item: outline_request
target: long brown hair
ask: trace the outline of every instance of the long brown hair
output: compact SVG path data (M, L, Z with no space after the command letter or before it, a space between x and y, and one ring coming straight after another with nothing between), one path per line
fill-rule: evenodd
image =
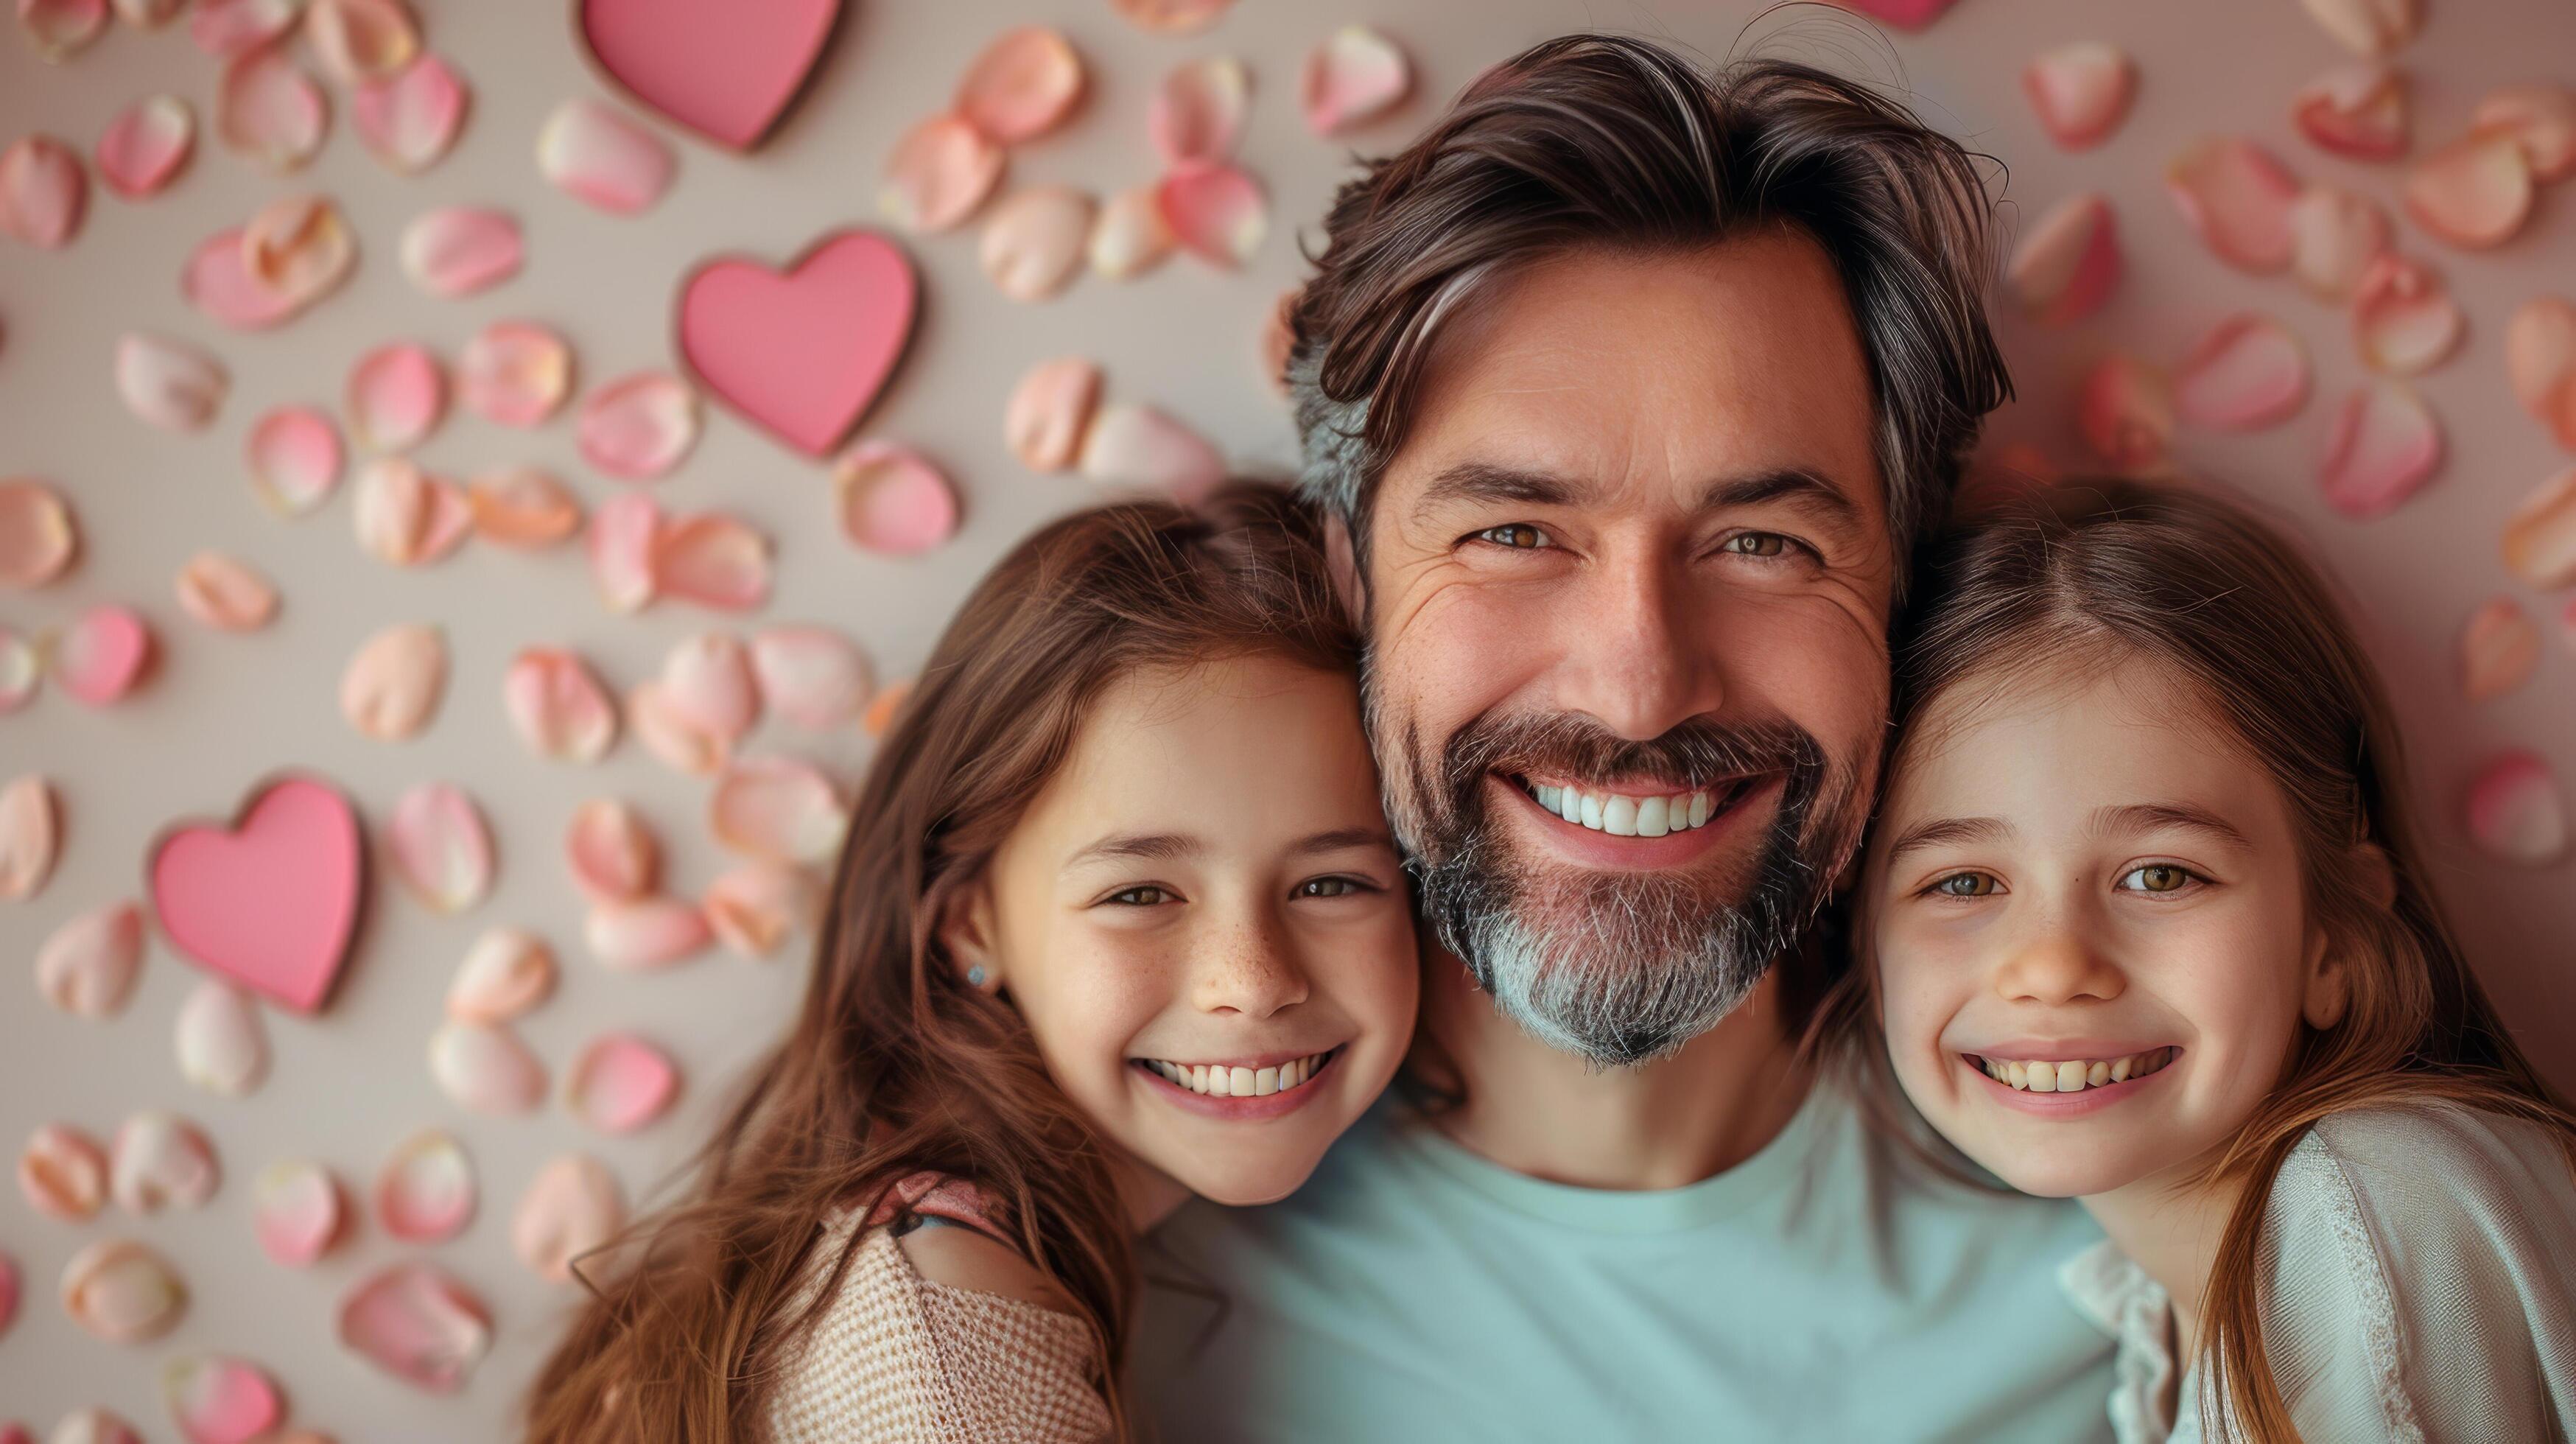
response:
M2332 1028L2304 1026L2273 1092L2197 1182L2202 1186L2241 1185L2201 1298L2207 1399L2203 1427L2222 1438L2238 1424L2266 1443L2300 1438L2270 1371L2262 1333L2260 1252L2270 1191L2284 1159L2320 1119L2355 1108L2452 1104L2530 1121L2550 1130L2576 1170L2576 1118L2529 1064L2470 972L2431 885L2408 796L2400 739L2379 680L2319 570L2249 510L2201 489L2117 480L2073 480L2006 499L1935 552L1925 608L1899 643L1892 737L1898 757L1913 743L1914 726L1948 690L1972 679L2148 656L2188 682L2206 712L2280 788L2297 837L2308 915L2324 929L2347 977L2345 1012ZM1885 1078L1887 1056L1874 999L1876 960L1865 957L1839 988L1832 1011L1862 1062ZM1853 928L1865 956L1871 930L1864 915ZM2388 866L2382 875L2363 848L2374 845Z
M827 1285L803 1309L789 1310L827 1216L846 1206L872 1207L895 1181L922 1169L968 1178L985 1190L1027 1259L1077 1304L1105 1365L1102 1389L1123 1436L1126 1416L1117 1386L1133 1289L1130 1233L1103 1143L1047 1076L1029 1031L1011 1005L959 979L936 938L944 910L973 881L1069 752L1096 697L1121 675L1253 653L1332 670L1355 665L1355 644L1330 594L1313 519L1277 487L1231 482L1194 510L1160 499L1103 506L1054 522L1020 544L987 575L940 640L868 773L841 849L801 1014L697 1158L690 1194L578 1268L593 1292L532 1388L529 1437L542 1442L761 1438L772 1383L837 1289L855 1245L831 1259Z

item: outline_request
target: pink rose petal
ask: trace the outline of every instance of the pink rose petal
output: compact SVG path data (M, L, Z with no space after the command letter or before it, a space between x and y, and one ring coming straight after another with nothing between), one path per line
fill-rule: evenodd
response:
M1165 493L1189 503L1203 496L1225 477L1224 457L1196 432L1152 407L1122 403L1099 409L1085 435L1078 465L1084 479L1104 487L1145 489Z
M628 713L638 739L654 757L676 770L691 775L713 775L729 758L727 740L704 729L670 699L659 681L649 681L634 688L628 697Z
M0 1253L0 1336L4 1336L16 1319L21 1293L21 1280L16 1260L5 1253ZM0 1426L0 1444L33 1444L32 1437L17 1425ZM9 1434L14 1431L16 1437L13 1441Z
M1177 243L1162 214L1159 186L1146 184L1118 192L1099 208L1086 247L1094 271L1110 279L1131 279L1161 264Z
M1301 79L1301 96L1307 128L1318 136L1332 136L1377 118L1401 103L1412 87L1411 65L1404 51L1382 33L1360 24L1343 26L1308 55Z
M324 502L339 483L344 458L338 433L326 415L310 407L285 406L264 414L252 429L245 448L253 489L262 501L283 514L301 516Z
M2505 132L2515 138L2535 179L2545 183L2576 176L2576 92L2559 85L2534 83L2504 86L2482 99L2472 117L2473 128L2482 132Z
M2073 195L2052 208L2023 234L2007 272L2007 283L2026 312L2045 325L2066 325L2098 310L2114 290L2123 273L2123 258L2117 239L2115 218L2107 199L2097 193Z
M304 28L307 40L326 71L340 84L351 86L388 79L404 71L419 55L418 27L403 0L307 0Z
M154 1215L166 1209L186 1211L204 1206L220 1184L220 1171L211 1146L195 1124L168 1112L148 1110L130 1114L119 1126L110 1144L110 1194L122 1208L138 1217Z
M482 815L470 797L452 784L436 782L417 785L402 795L387 825L386 842L395 875L417 901L439 913L455 913L476 905L489 894L494 870L491 840Z
M2514 131L2478 131L2423 158L2407 173L2402 201L2409 217L2444 241L2467 249L2497 246L2517 234L2528 218L2535 198L2532 168Z
M585 541L594 581L604 602L614 611L629 612L641 609L656 597L655 555L662 522L659 508L648 495L629 493L612 497L593 512Z
M406 457L377 457L358 473L351 517L362 549L387 564L406 567L433 564L448 555L470 530L471 510L460 489L449 481L427 475Z
M822 904L821 890L804 870L754 862L729 871L711 885L701 907L718 940L739 956L755 960L772 956L792 933L812 929L819 917Z
M603 384L584 399L578 421L579 447L584 460L605 474L626 480L649 480L668 474L687 454L697 438L700 423L697 396L685 382L667 372L649 371L630 374Z
M1238 147L1249 106L1250 76L1242 61L1217 55L1186 62L1169 71L1154 95L1149 111L1149 138L1167 168L1189 163L1218 164L1230 160Z
M1057 294L1082 264L1096 206L1091 196L1065 185L1044 185L1022 188L1004 199L987 218L979 243L979 261L986 275L1004 295L1016 301L1037 302Z
M565 1105L576 1118L601 1132L621 1134L635 1131L663 1115L676 1096L680 1081L677 1067L665 1052L641 1038L613 1032L593 1040L582 1052L567 1078Z
M2362 56L2376 58L2391 55L2412 41L2421 26L2420 0L2303 0L2308 13L2332 37Z
M491 1321L484 1304L468 1288L430 1264L409 1262L373 1274L343 1298L338 1318L338 1335L343 1345L399 1379L425 1391L445 1394L459 1391L491 1344Z
M203 625L221 631L244 632L257 631L274 618L279 603L275 588L254 567L220 552L202 551L193 556L180 572L175 586L181 608Z
M1904 29L1919 30L1927 27L1951 6L1956 0L1838 0L1847 7Z
M17 1176L21 1191L35 1211L57 1220L76 1223L95 1216L104 1206L107 1198L107 1157L100 1145L88 1135L69 1125L44 1125L34 1131L18 1159Z
M460 130L468 103L468 91L462 79L441 56L423 55L397 73L359 85L350 98L351 123L365 145L383 164L402 174L416 173L436 163L450 150Z
M88 186L77 152L50 135L32 134L13 142L0 156L0 233L43 249L59 249L78 233L85 211Z
M2307 187L2293 203L2289 216L2293 248L2291 270L2308 293L2328 302L2342 303L2353 296L2372 263L2390 248L2390 226L2385 212L2374 200L2321 182Z
M116 379L119 393L130 412L143 421L166 430L185 432L202 430L214 421L227 394L230 380L221 362L199 350L155 336L130 332L119 340L116 356Z
M102 181L111 190L128 200L140 200L158 193L183 170L193 151L196 130L194 112L184 99L162 93L139 100L120 112L101 135L93 156Z
M725 611L752 611L766 604L772 584L772 555L768 539L747 524L724 513L706 512L676 517L655 539L653 565L656 590L661 594Z
M2175 422L2175 402L2171 383L2162 371L2123 353L2112 353L2087 373L2078 400L2078 427L2088 447L2105 462L2124 471L2152 466L2164 457Z
M2423 373L2445 360L2457 349L2465 330L2465 319L2438 276L2418 262L2391 253L2380 256L2365 272L2353 300L2354 337L2363 360L2376 370L2404 377Z
M2563 448L2576 452L2576 304L2555 296L2542 296L2523 303L2508 319L2504 340L2506 369L2510 385L2523 407L2546 425ZM0 534L7 530L5 521L0 521ZM9 569L0 565L0 576Z
M577 887L592 902L632 902L648 897L659 883L660 845L646 822L631 806L613 799L597 799L583 804L576 812L565 839L566 855Z
M110 706L122 700L145 678L156 656L155 638L147 623L129 608L103 603L85 610L55 643L50 669L56 683L75 699L94 707Z
M199 311L231 329L248 331L268 328L289 319L301 309L299 301L262 281L248 269L245 253L246 228L236 227L218 233L199 245L186 261L181 280L182 295Z
M989 196L1004 170L1005 154L1001 147L961 116L942 114L923 121L904 132L888 156L879 193L880 211L895 224L915 232L930 233L950 229L971 217Z
M275 1382L256 1366L240 1359L219 1356L175 1359L164 1366L162 1377L164 1396L183 1437L191 1444L247 1444L267 1437L284 1419L284 1405Z
M203 51L214 58L227 60L284 36L300 17L304 0L198 0L190 22L191 40Z
M104 28L110 13L106 0L16 0L18 24L41 59L53 64L64 61L92 42Z
M659 677L660 696L678 720L729 747L754 727L760 713L761 699L748 650L730 634L709 632L681 640L667 653Z
M2167 190L2196 233L2221 260L2238 269L2258 274L2278 272L2288 265L2294 248L2288 216L2300 186L2267 151L2252 142L2236 137L2211 137L2197 143L2170 161L2165 172Z
M427 1129L413 1135L388 1156L375 1181L373 1196L378 1219L388 1235L403 1242L432 1245L457 1236L473 1216L477 1200L477 1184L470 1158L459 1141L443 1130Z
M0 480L0 589L30 589L48 584L63 575L78 553L78 532L71 512L59 494L42 482L24 478Z
M241 989L213 977L196 982L182 1006L175 1024L174 1043L181 1076L194 1086L224 1097L242 1097L256 1090L267 1076L269 1049L255 1002Z
M486 327L469 342L459 358L456 380L459 401L467 410L502 425L524 428L540 425L562 407L571 389L572 359L569 347L557 334L541 326L521 321L498 321Z
M566 485L547 472L527 467L515 467L473 479L468 486L467 501L476 534L490 541L525 550L541 549L563 543L579 532L584 517L578 500Z
M1081 60L1061 33L1041 26L1027 25L1009 29L989 44L970 65L957 90L954 111L983 134L1001 145L1023 144L1056 129L1082 98L1085 82Z
M2547 761L2535 753L2515 751L2492 758L2473 779L2466 801L2467 830L2473 843L2488 856L2499 861L2529 866L2544 866L2561 860L2568 853L2570 832L2564 792Z
M327 196L295 196L271 203L254 216L241 232L242 262L251 283L276 296L291 309L299 311L336 289L355 266L355 239L338 208Z
M2177 415L2194 425L2233 431L2259 430L2290 418L2305 404L2309 389L2309 366L2305 349L2294 334L2271 318L2242 312L2221 322L2199 340L2175 376L2174 398Z
M651 896L644 898L593 903L585 920L584 939L589 952L604 966L620 971L642 971L666 967L703 952L713 938L707 922L695 907L669 897Z
M1244 172L1225 165L1179 167L1164 176L1157 194L1163 218L1181 247L1208 261L1229 268L1242 266L1258 248L1267 233L1267 201L1257 182Z
M558 189L598 209L617 215L631 215L649 209L670 186L675 163L670 148L660 137L604 103L576 97L558 104L538 136L537 155L540 172Z
M554 987L559 970L552 950L543 939L520 928L494 928L480 936L462 961L446 996L445 1010L449 1019L497 1025L522 1016L549 997Z
M543 1065L507 1025L449 1019L433 1033L429 1046L430 1072L444 1094L461 1108L483 1116L515 1116L532 1111L544 1101L548 1081Z
M1012 391L1006 407L1004 427L1006 445L1018 459L1032 470L1052 473L1073 467L1097 402L1102 379L1099 367L1085 358L1067 357L1043 362L1026 373Z
M539 1171L514 1212L511 1231L513 1248L524 1265L541 1278L554 1283L571 1282L573 1260L610 1242L625 1225L626 1213L622 1191L614 1175L601 1163L585 1154L571 1153L555 1158Z
M2385 64L2361 63L2337 67L2303 86L2292 99L2292 120L2304 136L2321 149L2351 158L2374 161L2394 159L2405 152L2410 140L2410 106L2404 74Z
M244 51L227 63L219 87L215 112L217 133L229 148L271 171L285 172L301 168L317 154L328 130L328 108L321 91L295 64L282 46L270 45Z
M448 206L421 214L407 227L402 238L401 257L406 276L430 295L453 299L477 294L516 276L524 260L524 242L517 221L499 210Z
M375 634L353 657L343 676L340 699L344 717L362 734L385 742L415 735L436 710L447 674L447 655L440 632L432 625L394 625Z
M40 774L28 773L17 776L0 789L0 901L29 898L42 888L54 864L58 844L57 805L49 782Z
M2553 589L2576 584L2576 469L2570 469L2537 487L2508 518L2502 536L2502 554L2507 570L2537 588Z
M373 451L405 452L425 440L440 420L445 404L445 379L438 362L427 350L415 344L399 343L378 348L361 359L348 375L346 403L353 438Z
M1229 9L1234 0L1112 0L1114 8L1133 25L1149 33L1171 35L1195 33L1210 26Z
M2511 596L2500 595L2487 600L2470 616L2460 635L2458 646L2462 694L2471 702L2486 702L2515 690L2534 674L2541 654L2541 637L2537 625Z
M959 505L953 487L936 467L906 448L872 440L853 449L834 465L838 514L845 537L860 550L893 556L912 556L935 548L952 536L959 522Z
M2442 434L2435 415L2413 391L2394 381L2380 381L2349 392L2331 416L2319 481L2329 504L2350 518L2369 519L2388 513L2418 490L2437 471L2443 456Z
M615 742L618 724L617 712L605 689L582 659L569 651L532 647L519 653L504 676L504 707L522 741L541 758L587 764L598 761Z
M75 916L55 929L37 951L35 965L38 993L67 1013L90 1020L105 1020L123 1012L142 962L144 933L141 909L131 902L120 902Z
M254 1233L264 1253L274 1262L287 1267L306 1267L324 1256L345 1233L346 1203L340 1183L325 1167L309 1162L287 1162L266 1167L256 1179L253 1212Z
M2127 113L2135 87L2135 68L2127 54L2116 46L2100 42L2074 42L2043 51L2024 68L2021 79L2025 96L2054 142L2063 149L2075 152L2097 144L2115 130Z
M709 802L712 834L723 845L754 860L784 865L825 862L836 853L849 822L849 808L832 781L814 767L786 757L743 758L725 769Z
M161 1256L143 1244L126 1239L104 1239L84 1248L65 1265L59 1293L65 1312L88 1334L110 1344L146 1343L170 1332L185 1312L189 1292L180 1276ZM53 1438L63 1440L65 1431L58 1428Z

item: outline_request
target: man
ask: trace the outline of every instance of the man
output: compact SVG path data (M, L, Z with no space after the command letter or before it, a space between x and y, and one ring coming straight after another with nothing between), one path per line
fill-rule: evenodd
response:
M1873 791L1890 680L1887 635L1914 542L1941 516L1963 454L2010 386L1982 316L1988 203L1966 153L1865 89L1795 65L1756 61L1712 75L1645 41L1579 35L1540 45L1483 76L1422 139L1345 188L1327 221L1328 247L1295 309L1291 368L1311 495L1331 516L1338 573L1372 640L1366 702L1392 820L1417 870L1431 933L1408 1097L1389 1096L1291 1200L1260 1210L1191 1206L1156 1236L1134 1374L1157 1440L2079 1439L2107 1435L2108 1347L2058 1294L2055 1266L2096 1237L2074 1207L1939 1182L1797 1045L1842 957L1808 932L1857 848Z

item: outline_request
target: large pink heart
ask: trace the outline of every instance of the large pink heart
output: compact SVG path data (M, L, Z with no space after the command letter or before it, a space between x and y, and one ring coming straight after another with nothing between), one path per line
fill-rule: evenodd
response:
M577 28L602 69L643 103L722 144L746 151L760 142L801 92L837 21L841 0L575 0Z
M204 967L299 1012L315 1013L329 996L354 936L361 899L363 849L358 822L349 802L327 782L288 775L255 794L231 829L211 824L184 825L163 833L148 861L149 888L162 931L181 951Z
M682 357L706 388L748 418L810 456L825 457L856 423L891 375L908 338L917 304L916 273L900 248L878 234L853 230L827 235L782 275L748 259L725 258L703 263L684 282L679 301L678 342Z

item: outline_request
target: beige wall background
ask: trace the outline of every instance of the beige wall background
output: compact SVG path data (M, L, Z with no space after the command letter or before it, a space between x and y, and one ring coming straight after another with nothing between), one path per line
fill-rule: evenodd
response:
M1255 339L1351 154L1396 147L1478 69L1541 37L1588 26L1653 34L1719 58L1743 42L1753 3L1373 0L1337 7L1247 0L1199 36L1148 36L1100 0L854 0L810 90L769 145L736 157L660 124L680 157L674 190L642 218L610 218L553 190L532 161L539 124L567 96L607 96L554 0L416 0L428 43L469 79L473 106L456 152L418 178L395 177L363 151L337 95L331 140L306 173L280 180L222 149L209 132L217 70L179 33L112 32L68 65L43 65L19 36L0 37L0 143L39 128L87 149L121 106L155 90L187 97L202 125L193 167L162 197L130 204L95 186L79 239L58 253L0 241L0 474L46 477L74 502L86 541L78 570L44 591L0 594L0 625L36 632L107 599L139 606L163 638L158 675L126 704L94 712L53 689L0 724L0 777L43 771L63 801L61 865L39 894L1 907L0 1141L61 1120L104 1138L133 1109L176 1109L214 1141L226 1181L200 1211L64 1225L0 1195L0 1250L18 1262L25 1298L0 1343L0 1415L42 1431L75 1406L110 1405L155 1439L177 1437L157 1380L169 1358L243 1354L284 1383L296 1422L349 1439L501 1438L571 1296L515 1261L507 1225L522 1189L559 1152L589 1150L645 1198L684 1156L799 1000L803 949L764 965L718 953L657 975L615 975L587 959L559 839L579 802L614 795L639 806L663 834L672 891L694 894L730 863L704 827L705 783L664 768L630 738L593 768L540 762L513 737L499 702L502 669L523 645L571 646L619 691L649 677L670 645L702 630L806 619L845 629L890 679L908 675L974 577L1034 523L1094 499L1084 482L1024 472L1001 446L1002 397L1033 361L1082 353L1106 367L1108 397L1161 405L1249 465L1285 466L1295 450ZM251 421L286 400L336 407L348 365L377 343L413 338L449 360L491 319L538 319L573 342L583 384L668 361L674 287L686 267L718 250L785 260L826 229L873 221L881 158L995 33L1022 20L1059 26L1088 62L1091 97L1066 131L1014 152L1006 184L1066 181L1105 195L1155 174L1144 118L1154 83L1184 58L1232 53L1251 65L1256 93L1243 158L1272 196L1270 236L1240 274L1178 258L1134 283L1086 277L1045 305L1005 301L977 270L973 232L907 240L926 298L911 354L860 433L915 445L956 479L967 519L952 544L910 562L858 554L829 527L827 473L713 406L695 454L657 489L666 507L726 506L776 539L777 592L756 620L668 605L620 618L597 602L577 547L534 557L471 544L441 566L397 571L356 548L345 494L304 520L273 517L249 496L239 456ZM2063 332L1997 313L2022 393L1989 433L2079 463L2071 396L2080 369L2115 346L2169 363L2222 314L2259 309L2307 338L2323 399L2365 379L2342 317L2280 280L2230 272L2198 245L2159 186L2165 158L2208 130L2256 136L2303 176L2332 178L2394 205L2399 170L2340 161L2301 142L2287 119L2292 90L2347 55L2290 0L1965 0L1926 32L1882 40L1826 14L1757 26L1770 45L1908 86L1926 117L2008 163L2007 215L2028 219L2076 188L2106 191L2117 206L2130 272L2107 309ZM2519 595L2550 636L2535 680L2477 707L2455 685L2455 634L2482 599L2516 591L2496 555L2507 512L2569 461L2510 399L2500 355L2503 317L2532 294L2576 292L2576 187L2557 186L2516 241L2489 253L2455 252L2400 221L2400 246L2439 268L2471 318L2466 349L2418 384L2446 425L2451 457L2439 480L2388 519L2356 524L2327 510L2313 482L2328 403L2255 436L2180 435L2181 461L2263 497L2322 548L2351 588L2405 713L2446 892L2486 981L2559 1082L2574 1087L2576 866L2520 869L2481 860L2462 840L2459 797L2474 763L2499 746L2531 746L2576 774L2576 658L2561 596ZM480 801L502 860L491 898L462 916L434 916L376 875L369 926L330 1011L311 1020L264 1009L273 1061L265 1086L238 1100L196 1091L179 1075L171 1029L198 971L155 938L131 1004L103 1024L58 1014L33 991L32 954L63 919L140 891L145 845L171 819L230 814L251 781L289 764L336 778L373 828L411 784L447 778ZM369 1219L315 1268L281 1269L253 1245L250 1181L272 1161L315 1158L362 1196L389 1148L428 1124L453 1129L473 1152L483 1204L463 1236L426 1253L484 1296L496 1346L457 1396L418 1394L334 1343L337 1300L357 1279L409 1253ZM603 1140L552 1104L524 1118L477 1118L448 1101L429 1077L425 1046L456 963L479 932L505 922L539 930L565 962L559 993L518 1026L557 1077L593 1034L620 1027L660 1040L687 1070L682 1106L640 1135ZM197 242L295 188L333 195L360 232L360 269L343 292L273 333L225 333L181 301L180 264ZM2430 23L2400 61L2415 82L2418 148L2457 133L2487 88L2529 78L2576 84L2576 12L2563 0L2427 0ZM54 1297L64 1263L87 1242L137 1236L179 1264L193 1300L178 1331L148 1346L110 1347L77 1330ZM359 641L395 621L437 622L453 656L445 705L423 736L395 746L360 738L337 715L338 676ZM1344 143L1310 136L1295 106L1298 63L1334 26L1364 19L1401 40L1418 65L1415 99ZM2135 111L2108 144L2076 156L2051 148L2019 94L2019 67L2042 45L2115 40L2139 63ZM395 239L414 214L460 202L514 212L530 247L518 278L464 302L426 298L399 275ZM180 337L223 358L233 391L210 431L181 437L142 425L116 399L111 357L128 330ZM617 487L581 464L567 419L527 434L454 413L416 456L433 473L463 477L509 462L549 467L596 505ZM206 632L177 609L171 579L205 546L254 561L284 593L277 623L248 637ZM747 750L796 752L854 781L869 752L858 733L824 742L766 729Z

